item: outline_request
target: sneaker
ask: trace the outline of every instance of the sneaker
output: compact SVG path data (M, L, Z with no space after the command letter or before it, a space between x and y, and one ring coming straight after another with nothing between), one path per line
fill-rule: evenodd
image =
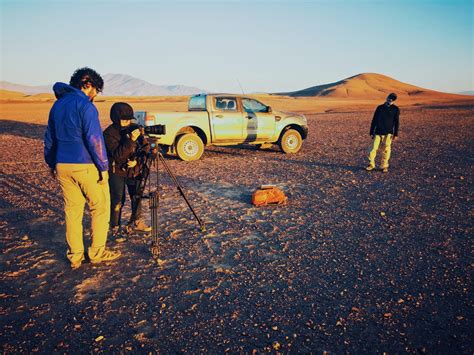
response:
M109 239L118 243L121 243L126 241L127 240L124 235L124 231L119 227L121 226L113 226L109 233Z
M368 165L365 169L367 171L371 171L375 169L376 168L372 165Z
M120 251L104 250L104 251L101 256L101 257L98 258L90 261L92 264L97 264L104 261L112 261L117 259L121 256L121 252Z
M133 222L129 223L129 225L134 231L141 232L149 232L152 230L151 226L147 225L144 220L140 219Z
M82 265L82 261L84 261L84 257L83 256L80 260L74 263L72 263L70 264L72 269L75 270L73 269L77 269Z
M384 167L386 168L382 168L382 172L384 173L388 173L388 167Z
M113 240L117 243L122 243L127 241L127 238L121 235L116 237Z

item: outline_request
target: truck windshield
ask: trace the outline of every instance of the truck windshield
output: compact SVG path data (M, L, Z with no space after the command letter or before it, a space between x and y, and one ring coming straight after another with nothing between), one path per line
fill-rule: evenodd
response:
M200 95L196 96L192 96L189 101L188 110L191 111L206 111L206 96Z

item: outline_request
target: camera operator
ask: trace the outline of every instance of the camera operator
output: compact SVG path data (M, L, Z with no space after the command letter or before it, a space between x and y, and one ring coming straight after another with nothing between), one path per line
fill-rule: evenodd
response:
M125 202L125 185L126 185L130 196L132 212L127 228L128 231L148 232L152 230L141 217L141 198L134 198L137 192L137 183L140 178L140 154L147 154L146 148L147 144L145 137L142 135L139 127L131 126L131 121L134 117L133 109L128 103L118 102L111 107L110 116L113 123L104 131L104 136L107 153L109 160L109 182L111 198L111 209L110 224L112 237L119 241L125 241L121 228L121 213L123 205Z

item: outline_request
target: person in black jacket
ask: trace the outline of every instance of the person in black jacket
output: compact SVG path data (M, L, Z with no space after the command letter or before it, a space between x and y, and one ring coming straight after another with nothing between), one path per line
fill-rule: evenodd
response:
M381 169L384 173L388 172L392 141L396 140L398 136L399 122L399 108L392 103L397 99L397 95L394 93L390 93L387 98L385 103L377 107L373 117L370 129L370 135L373 141L373 143L369 150L368 160L369 158L369 164L366 168L367 171L371 171L375 169L375 159L380 145L382 144L383 148L382 152Z
M107 153L109 161L109 181L111 200L111 209L110 224L112 236L116 238L116 241L124 241L121 229L121 214L122 208L125 202L125 186L127 186L131 202L132 213L127 228L128 232L132 230L143 232L147 232L151 231L151 227L147 225L141 217L141 199L135 199L137 182L140 173L136 158L136 151L138 142L145 139L141 133L139 128L134 129L130 132L129 127L134 116L132 107L128 103L118 102L111 107L110 116L113 124L106 128L104 132L104 136ZM144 145L144 141L139 142Z

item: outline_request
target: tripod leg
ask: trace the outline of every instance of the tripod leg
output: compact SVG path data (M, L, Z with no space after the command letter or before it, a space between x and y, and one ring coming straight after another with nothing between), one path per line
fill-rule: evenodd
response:
M166 170L168 174L187 204L200 226L202 233L206 231L204 223L201 220L197 215L194 209L188 199L181 186L176 178L176 177L166 162L166 161L161 153L158 153L159 158Z
M160 252L158 240L158 209L159 201L158 186L158 182L153 192L151 186L151 180L150 173L152 169L152 165L155 164L157 177L158 177L158 163L155 159L148 155L146 161L143 171L143 176L145 177L142 181L141 197L143 195L146 185L147 180L149 184L149 192L148 196L149 200L149 205L152 228L152 244L150 249L153 257L157 258Z
M150 206L152 230L152 241L151 252L154 257L158 257L159 253L158 236L158 193L159 192L155 191L154 192L150 192Z

